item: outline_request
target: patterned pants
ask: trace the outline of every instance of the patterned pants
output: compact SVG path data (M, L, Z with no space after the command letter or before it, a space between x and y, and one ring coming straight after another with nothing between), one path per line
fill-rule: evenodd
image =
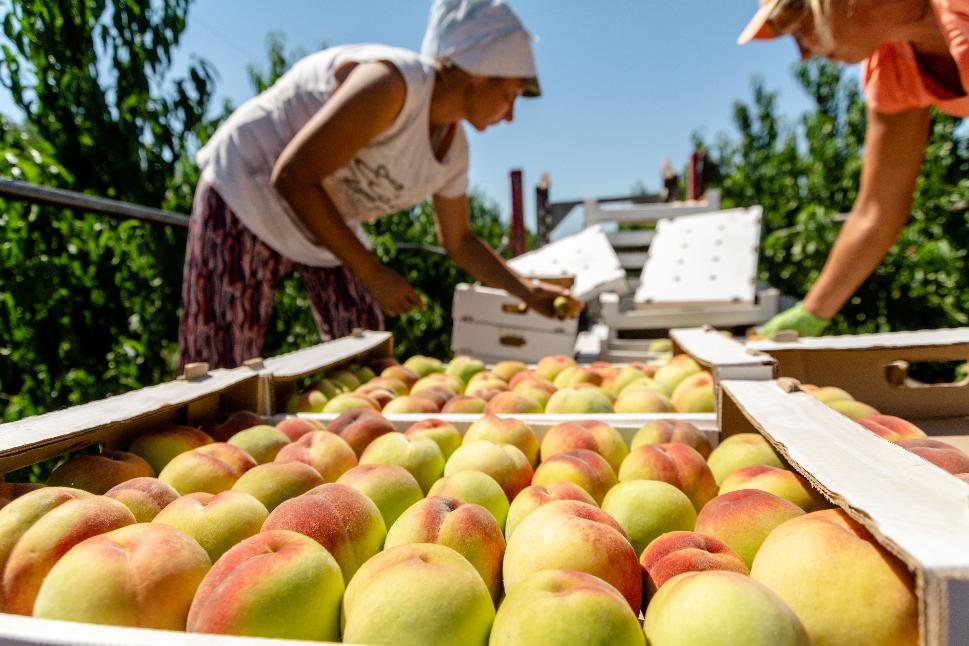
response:
M206 182L200 180L195 193L185 259L182 296L183 310L180 332L180 374L186 363L205 361L212 368L232 368L250 358L261 356L265 334L272 315L276 285L291 269L297 271L307 290L317 328L323 341L348 335L354 328L383 329L383 316L359 279L343 266L327 268L298 264L274 251L246 228L214 189Z

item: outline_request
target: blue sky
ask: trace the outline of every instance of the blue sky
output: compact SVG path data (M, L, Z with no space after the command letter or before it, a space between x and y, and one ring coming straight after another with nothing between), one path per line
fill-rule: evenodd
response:
M749 99L751 77L761 75L769 87L781 91L781 111L793 118L807 108L807 100L795 83L790 69L797 55L791 40L737 47L734 40L757 6L756 0L605 0L601 2L570 0L509 0L527 27L541 38L535 48L544 97L518 102L515 123L503 124L479 135L469 128L471 147L470 182L498 204L504 217L509 211L509 169L520 168L524 171L527 223L534 222L533 187L545 170L551 174L553 200L628 193L638 180L651 189L658 189L660 160L666 155L680 168L690 152L690 133L697 131L712 139L718 132L732 133L731 113L734 100ZM183 68L192 55L208 59L218 72L218 94L239 103L252 95L245 71L247 63L264 63L266 34L273 31L284 33L289 47L312 51L324 43L377 42L418 49L425 26L430 0L197 0L192 8L175 69ZM13 113L9 99L0 92L0 112Z

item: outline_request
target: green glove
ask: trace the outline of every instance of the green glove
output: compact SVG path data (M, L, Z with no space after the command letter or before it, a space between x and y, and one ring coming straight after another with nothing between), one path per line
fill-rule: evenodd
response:
M800 337L820 336L830 323L830 320L822 319L811 314L804 307L802 302L798 302L795 306L776 315L762 327L761 333L764 337L768 337L782 330L792 330L797 332Z

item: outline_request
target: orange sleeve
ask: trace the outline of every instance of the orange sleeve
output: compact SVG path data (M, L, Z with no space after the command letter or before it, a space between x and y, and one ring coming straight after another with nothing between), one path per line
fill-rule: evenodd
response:
M928 105L926 98L920 89L918 81L920 73L914 61L908 61L905 55L893 44L887 44L880 47L874 54L864 61L861 73L862 86L868 105L882 113L898 113Z

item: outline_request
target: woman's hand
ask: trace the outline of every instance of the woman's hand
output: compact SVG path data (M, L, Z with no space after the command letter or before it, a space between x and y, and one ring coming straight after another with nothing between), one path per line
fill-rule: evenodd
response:
M560 319L573 318L584 308L583 304L574 298L569 291L553 284L539 281L534 281L525 302L532 309L538 313L549 318L556 318Z
M406 313L416 308L425 309L426 305L421 297L406 280L394 271L382 265L378 265L366 272L366 275L360 275L361 280L386 316L398 316Z

